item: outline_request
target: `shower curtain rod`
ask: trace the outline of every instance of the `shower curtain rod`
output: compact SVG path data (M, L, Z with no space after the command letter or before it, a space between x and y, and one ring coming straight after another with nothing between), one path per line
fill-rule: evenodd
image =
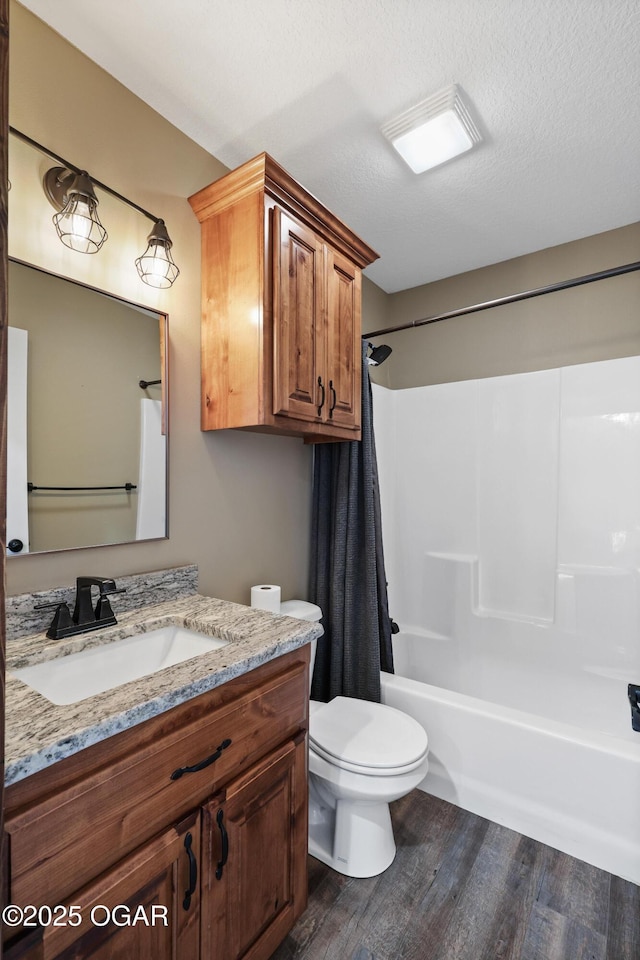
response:
M492 308L533 298L566 289L629 273L640 270L640 260L631 263L560 282L453 310L441 314L362 334L362 339L367 339L433 323L478 312Z

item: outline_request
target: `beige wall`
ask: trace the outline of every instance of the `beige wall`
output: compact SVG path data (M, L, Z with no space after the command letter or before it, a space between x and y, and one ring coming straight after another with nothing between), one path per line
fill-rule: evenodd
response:
M283 597L306 596L310 491L311 450L297 440L237 432L201 433L199 426L199 393L200 249L199 226L185 198L226 171L223 166L19 5L12 2L10 56L10 123L166 221L181 274L170 291L155 291L139 281L133 262L143 249L150 222L104 193L100 195L100 213L110 238L95 257L69 252L58 240L50 221L53 212L36 181L25 186L28 165L14 162L26 148L10 136L10 255L169 314L170 424L170 540L63 552L10 559L7 565L7 593L11 595L68 583L80 574L121 575L193 562L200 567L200 589L205 593L247 603L251 584L263 581L282 583ZM26 189L35 215L27 217L17 201ZM38 157L42 172L51 164Z
M387 326L391 300L391 296L384 291L366 277L363 277L362 292L362 327L363 331L379 329ZM388 362L378 367L369 367L370 379L390 388L391 384L389 376L389 363ZM376 339L375 344L381 343L384 339Z
M376 338L376 343L387 342L394 352L375 376L389 387L400 388L551 368L571 364L640 354L640 272L636 272L523 302ZM366 315L364 330L407 322L638 260L640 247L640 222L629 226L390 295L386 324L373 324Z
M362 286L362 321L363 331L384 327L387 323L391 297L364 275Z

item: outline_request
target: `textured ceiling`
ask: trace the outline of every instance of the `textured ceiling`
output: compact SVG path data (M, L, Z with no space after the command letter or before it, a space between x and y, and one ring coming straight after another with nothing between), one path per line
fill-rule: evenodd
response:
M321 4L303 0L179 0L111 0L105 3L74 0L22 0L26 6L194 140L232 168L265 149L382 255L366 273L388 293L640 220L640 5L637 0L325 0ZM415 176L379 133L380 124L454 81L460 84L486 138L478 149L432 171Z

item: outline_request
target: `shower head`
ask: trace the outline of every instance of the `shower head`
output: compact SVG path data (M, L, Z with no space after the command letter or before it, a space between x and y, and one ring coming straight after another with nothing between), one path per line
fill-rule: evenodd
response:
M367 359L370 365L379 365L385 361L392 352L392 348L385 344L374 347L370 343L371 351Z

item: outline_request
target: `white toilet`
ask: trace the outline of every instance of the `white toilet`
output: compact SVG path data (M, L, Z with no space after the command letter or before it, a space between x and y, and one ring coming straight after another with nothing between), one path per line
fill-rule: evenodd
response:
M329 703L310 700L309 763L309 853L342 874L360 878L374 876L382 872L392 863L396 851L388 803L405 795L422 781L428 770L428 740L425 731L417 721L398 710L378 703L343 697L337 697ZM318 606L298 600L281 603L281 614L318 622L323 614ZM311 675L315 657L316 641L313 641L311 657Z

